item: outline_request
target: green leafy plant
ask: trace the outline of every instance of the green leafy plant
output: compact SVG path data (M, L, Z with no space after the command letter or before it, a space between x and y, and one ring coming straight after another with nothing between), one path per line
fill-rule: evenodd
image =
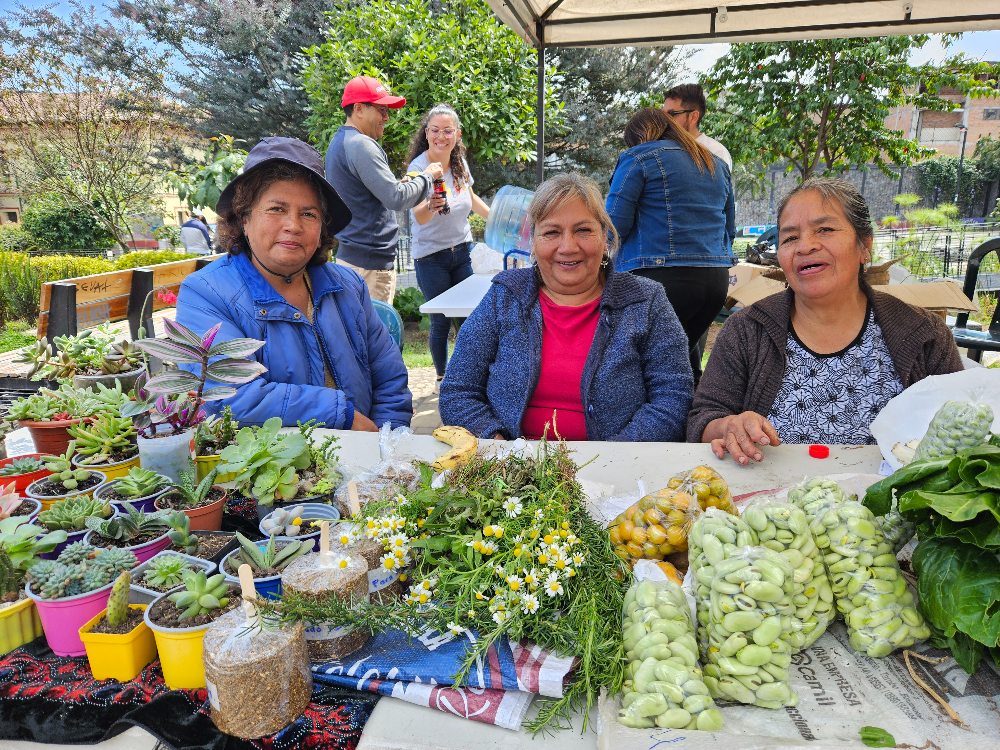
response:
M86 522L88 518L106 519L111 517L113 511L110 503L94 498L88 494L64 499L55 503L47 510L41 512L38 517L38 522L49 529L60 529L68 531L80 531L87 528Z
M78 389L66 383L55 390L44 388L28 396L22 397L12 402L8 410L7 418L12 420L53 421L94 416L102 412L119 413L127 398L118 384L110 388L98 383L94 389Z
M109 413L101 413L89 424L82 423L70 426L67 431L77 442L78 463L83 466L107 464L122 461L136 454L138 450L135 441L136 431L131 419L116 416Z
M140 250L123 254L114 262L114 270L124 270L157 265L191 259L189 255L182 252L166 250ZM177 230L179 239L179 229L172 227Z
M123 571L116 578L110 593L106 609L106 617L108 624L112 627L119 627L126 622L129 610L128 606L131 581L131 574L127 571Z
M46 479L52 482L58 482L68 493L76 490L81 482L91 477L91 470L84 468L74 468L72 464L71 459L75 452L76 444L74 440L69 442L66 453L60 456L46 456L45 468L53 473Z
M183 578L185 589L170 595L168 598L178 609L182 611L178 619L185 620L204 614L212 612L228 605L229 599L227 595L229 588L225 580L225 576L221 573L208 577L204 570L199 570L195 572L188 572Z
M170 494L179 499L182 508L190 509L199 508L206 504L218 473L218 469L214 468L196 485L194 481L195 476L194 472L190 471L181 472L180 481L175 484Z
M151 496L172 484L169 478L156 472L138 467L131 467L125 476L116 481L113 486L114 492L123 497L135 499Z
M41 459L33 457L28 457L24 458L13 458L10 463L0 469L0 477L7 476L15 476L37 472L45 469L45 464Z
M420 305L426 301L422 293L419 289L412 287L399 290L396 294L393 300L393 305L404 322L419 322L423 316L419 309Z
M335 435L329 435L321 441L313 440L313 432L322 425L312 420L304 424L300 423L298 428L307 445L309 454L309 465L302 474L302 479L297 496L323 496L334 492L341 483L343 476L339 468L337 439Z
M233 417L231 406L226 406L219 415L211 415L198 425L195 435L195 443L196 455L201 456L218 454L227 446L234 442L239 424Z
M292 540L277 542L275 537L271 536L265 546L261 547L259 542L253 542L238 532L236 536L240 543L240 548L237 554L229 559L230 572L235 575L239 565L245 563L250 565L255 576L269 576L281 571L296 559L312 551L314 546L312 540Z
M97 536L105 540L116 543L115 546L128 546L144 537L153 537L168 532L175 513L167 511L158 511L151 513L145 513L129 503L125 503L126 513L107 519L91 517L86 520L85 524L87 528L95 532Z
M168 533L168 538L173 545L187 553L192 555L196 552L199 545L199 537L190 530L190 520L187 515L179 512L173 514L170 523L170 529Z
M66 540L67 534L63 531L50 531L30 523L23 517L0 518L0 597L17 591L23 587L25 571L37 561L39 555L50 551Z
M100 249L111 247L114 241L113 235L91 213L65 200L60 193L50 192L34 197L25 208L22 225L40 247L51 250Z
M281 419L273 416L260 427L244 427L237 432L235 444L227 447L222 451L219 469L222 473L235 475L234 483L239 491L256 499L259 504L269 505L278 500L289 500L295 498L299 488L299 476L297 471L308 467L312 461L308 443L301 433L280 433Z
M38 341L35 347L23 353L17 362L30 365L29 376L33 379L66 379L78 374L96 374L113 375L137 369L141 361L141 356L131 343L124 340L116 341L109 324L103 324L75 335L66 335L55 337L52 345L43 339Z
M134 554L125 549L105 549L82 542L77 542L66 547L55 560L42 560L35 563L28 569L27 576L33 591L44 599L55 599L82 594L98 589L110 583L122 572L133 568L138 562Z
M158 590L165 590L181 584L183 580L184 575L195 570L190 563L175 554L163 554L155 557L145 569L142 581L148 587Z
M8 418L12 420L37 421L53 421L70 418L69 412L64 411L64 404L50 392L41 390L33 394L19 398L12 402L8 410Z

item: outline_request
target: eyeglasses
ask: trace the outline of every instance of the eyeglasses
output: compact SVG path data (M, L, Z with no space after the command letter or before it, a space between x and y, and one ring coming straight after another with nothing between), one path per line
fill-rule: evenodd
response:
M666 113L672 117L677 117L684 114L690 113L695 111L692 107L691 109L673 110L667 110Z
M384 105L379 105L368 103L368 106L372 108L377 110L382 116L387 116L389 113L389 108Z
M456 134L457 130L453 128L445 128L443 129L435 127L430 127L426 129L430 135L435 136L442 134L447 137L451 137Z

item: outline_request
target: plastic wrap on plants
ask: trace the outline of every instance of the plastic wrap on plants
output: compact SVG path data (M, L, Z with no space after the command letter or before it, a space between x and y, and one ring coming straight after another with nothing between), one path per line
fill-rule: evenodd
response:
M276 621L249 616L240 608L224 614L209 626L204 639L204 666L211 718L221 731L247 740L275 733L298 717L308 705L313 689L303 623L293 623L279 626Z
M370 501L385 499L404 492L415 487L421 475L414 464L414 457L406 453L404 445L405 439L413 433L408 427L391 428L386 423L380 430L379 436L380 460L370 468L353 472L345 468L346 481L339 487L334 495L334 502L344 519L354 515L348 491L348 485L353 482L358 491L358 504L361 509Z

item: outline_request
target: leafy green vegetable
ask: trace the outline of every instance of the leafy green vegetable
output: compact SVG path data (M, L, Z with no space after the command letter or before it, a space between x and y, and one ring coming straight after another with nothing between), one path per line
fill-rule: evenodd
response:
M977 662L985 647L992 648L1000 645L1000 569L995 554L953 539L939 538L921 540L913 553L913 564L918 577L918 590L921 608L930 622L943 637L958 642L960 649L953 654L965 670ZM964 643L956 635L968 637L972 642Z
M860 737L863 744L869 747L878 748L896 748L896 740L889 732L881 728L872 726L863 726L860 731Z
M892 494L895 489L898 497L911 490L943 491L954 486L954 482L949 479L948 468L953 458L944 458L913 462L903 467L884 479L868 488L863 502L877 516L885 515L892 510Z

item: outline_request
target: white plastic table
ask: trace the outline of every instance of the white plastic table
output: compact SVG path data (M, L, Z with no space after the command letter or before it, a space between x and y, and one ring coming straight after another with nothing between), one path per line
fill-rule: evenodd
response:
M436 313L451 317L467 318L486 294L495 273L486 274L474 274L448 290L421 305L419 309L421 313L428 314Z

